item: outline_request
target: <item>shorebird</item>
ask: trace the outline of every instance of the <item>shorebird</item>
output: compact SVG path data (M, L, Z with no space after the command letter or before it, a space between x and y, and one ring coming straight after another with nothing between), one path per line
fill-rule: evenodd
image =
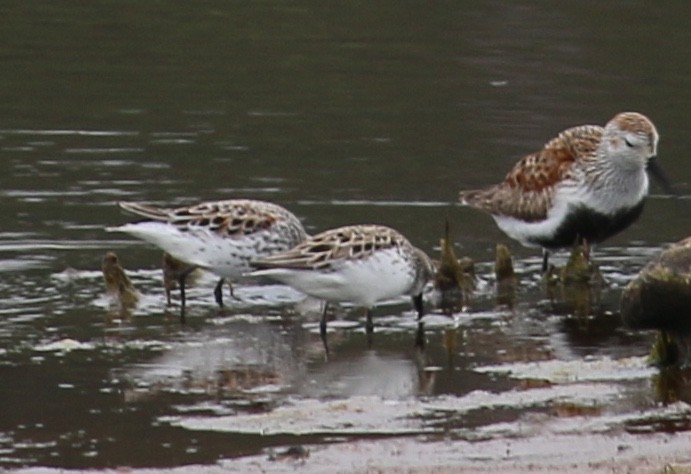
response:
M373 331L371 310L377 302L403 295L410 295L420 320L424 313L422 295L425 284L434 277L434 268L431 260L423 251L413 246L405 237L395 230L381 225L352 225L329 230L309 238L291 250L253 261L257 271L252 272L252 276L265 276L292 287L310 296L325 300L320 326L320 333L326 346L326 316L328 303L349 302L366 309L366 330L369 336Z
M461 203L490 213L501 230L525 246L543 247L543 272L547 270L549 251L569 247L577 243L588 245L601 242L631 225L641 214L649 186L647 170L662 183L666 190L671 189L665 176L658 164L651 159L656 156L659 136L654 124L644 115L634 112L617 113L604 127L585 125L567 129L546 144L540 151L527 155L518 162L501 183L480 190L460 191Z
M233 298L232 282L250 271L250 260L290 249L308 237L300 220L292 213L278 205L262 201L237 199L202 203L188 207L162 208L131 202L118 202L120 208L145 218L145 220L107 229L111 231L124 232L155 245L190 267L178 274L182 310L185 308L185 282L188 275L196 268L202 268L215 274L221 278L213 291L218 305L223 306L222 287L227 278Z

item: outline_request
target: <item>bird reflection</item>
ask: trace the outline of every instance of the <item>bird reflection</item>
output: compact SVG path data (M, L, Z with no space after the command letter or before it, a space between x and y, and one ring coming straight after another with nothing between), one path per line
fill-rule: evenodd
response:
M429 385L428 377L423 373L424 364L419 364L407 357L396 353L388 353L375 350L361 351L357 350L334 355L328 363L310 367L309 382L297 386L301 396L319 398L335 398L369 396L375 396L387 399L403 399L407 397L419 395L421 388Z
M421 320L417 326L415 337L414 347L421 351L425 350L426 342L424 324Z
M135 365L128 369L126 379L131 381L131 389L125 393L128 402L151 397L161 392L172 391L178 393L197 394L211 398L228 397L241 397L251 406L266 400L266 392L260 388L282 388L301 384L307 360L317 355L309 340L297 351L293 349L293 345L284 329L273 324L238 322L202 330L194 333L194 339L172 343L145 364ZM259 390L260 395L253 397L253 390ZM147 390L140 389L147 386Z
M330 339L332 339L336 336L343 333L343 331L320 331L320 338L324 352L325 360L329 360L331 356L331 346ZM414 347L420 350L424 350L426 344L425 339L424 323L419 318L414 338ZM322 317L328 320L333 320L335 311L337 311L339 307L336 305L328 305L327 309L321 311ZM375 336L373 332L365 330L365 341L366 347L369 351L375 347L374 340Z

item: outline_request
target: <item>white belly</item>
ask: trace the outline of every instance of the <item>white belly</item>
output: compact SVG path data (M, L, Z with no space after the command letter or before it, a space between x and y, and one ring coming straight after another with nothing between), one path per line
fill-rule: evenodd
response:
M285 269L281 268L262 270L253 273L253 275L264 275L288 285L310 296L333 302L349 302L366 307L374 306L376 302L407 294L412 290L414 283L414 273L409 263L395 250L384 250L365 259L339 262L334 264L332 269L320 270Z
M215 233L204 229L183 232L171 225L158 222L141 222L123 225L113 230L124 232L153 244L170 254L177 259L189 264L204 268L222 277L233 279L238 278L251 270L249 262L254 259L290 249L299 242L285 241L271 235L266 235L271 231L261 232L246 236L238 236L222 237Z

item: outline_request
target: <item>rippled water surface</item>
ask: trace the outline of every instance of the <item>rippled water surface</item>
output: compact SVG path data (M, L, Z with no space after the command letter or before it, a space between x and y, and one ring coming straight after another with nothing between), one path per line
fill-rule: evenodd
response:
M688 373L661 374L645 363L653 335L623 329L618 312L621 289L654 254L691 231L688 119L691 69L691 4L622 1L558 3L542 1L402 4L395 2L98 2L79 4L4 1L0 62L0 381L0 468L93 468L194 466L212 471L303 470L322 473L336 462L344 470L497 466L576 465L648 456L654 468L690 459L678 443L691 441ZM395 227L436 258L446 219L450 220L457 253L475 259L481 282L468 305L449 314L438 308L439 295L429 290L430 313L424 319L425 351L416 350L416 315L404 298L377 307L372 345L368 348L361 311L339 307L330 326L331 357L326 358L318 333L319 304L283 286L246 281L222 311L213 302L214 277L204 274L190 291L186 325L180 324L177 300L167 308L161 281L161 251L103 229L129 220L113 203L121 199L175 205L235 197L273 200L296 212L310 232L351 223L381 223ZM564 127L585 123L603 123L621 110L638 110L653 118L661 134L659 157L681 197L671 199L655 186L640 221L594 251L606 282L599 297L556 291L549 296L539 277L540 255L509 241L486 215L455 205L458 190L492 183L502 177L518 157L539 147ZM121 311L105 297L99 262L106 251L116 251L143 299L133 311ZM510 244L520 281L511 307L496 301L492 265L496 243Z

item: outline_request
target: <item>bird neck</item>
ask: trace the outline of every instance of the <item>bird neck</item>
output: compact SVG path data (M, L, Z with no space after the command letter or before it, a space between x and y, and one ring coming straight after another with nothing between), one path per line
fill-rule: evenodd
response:
M596 207L604 211L613 211L615 207L632 207L638 204L648 193L649 183L648 177L644 166L634 160L617 157L600 157L592 164L591 169L586 170L586 175L591 174L594 179L586 180L594 198L597 203Z

